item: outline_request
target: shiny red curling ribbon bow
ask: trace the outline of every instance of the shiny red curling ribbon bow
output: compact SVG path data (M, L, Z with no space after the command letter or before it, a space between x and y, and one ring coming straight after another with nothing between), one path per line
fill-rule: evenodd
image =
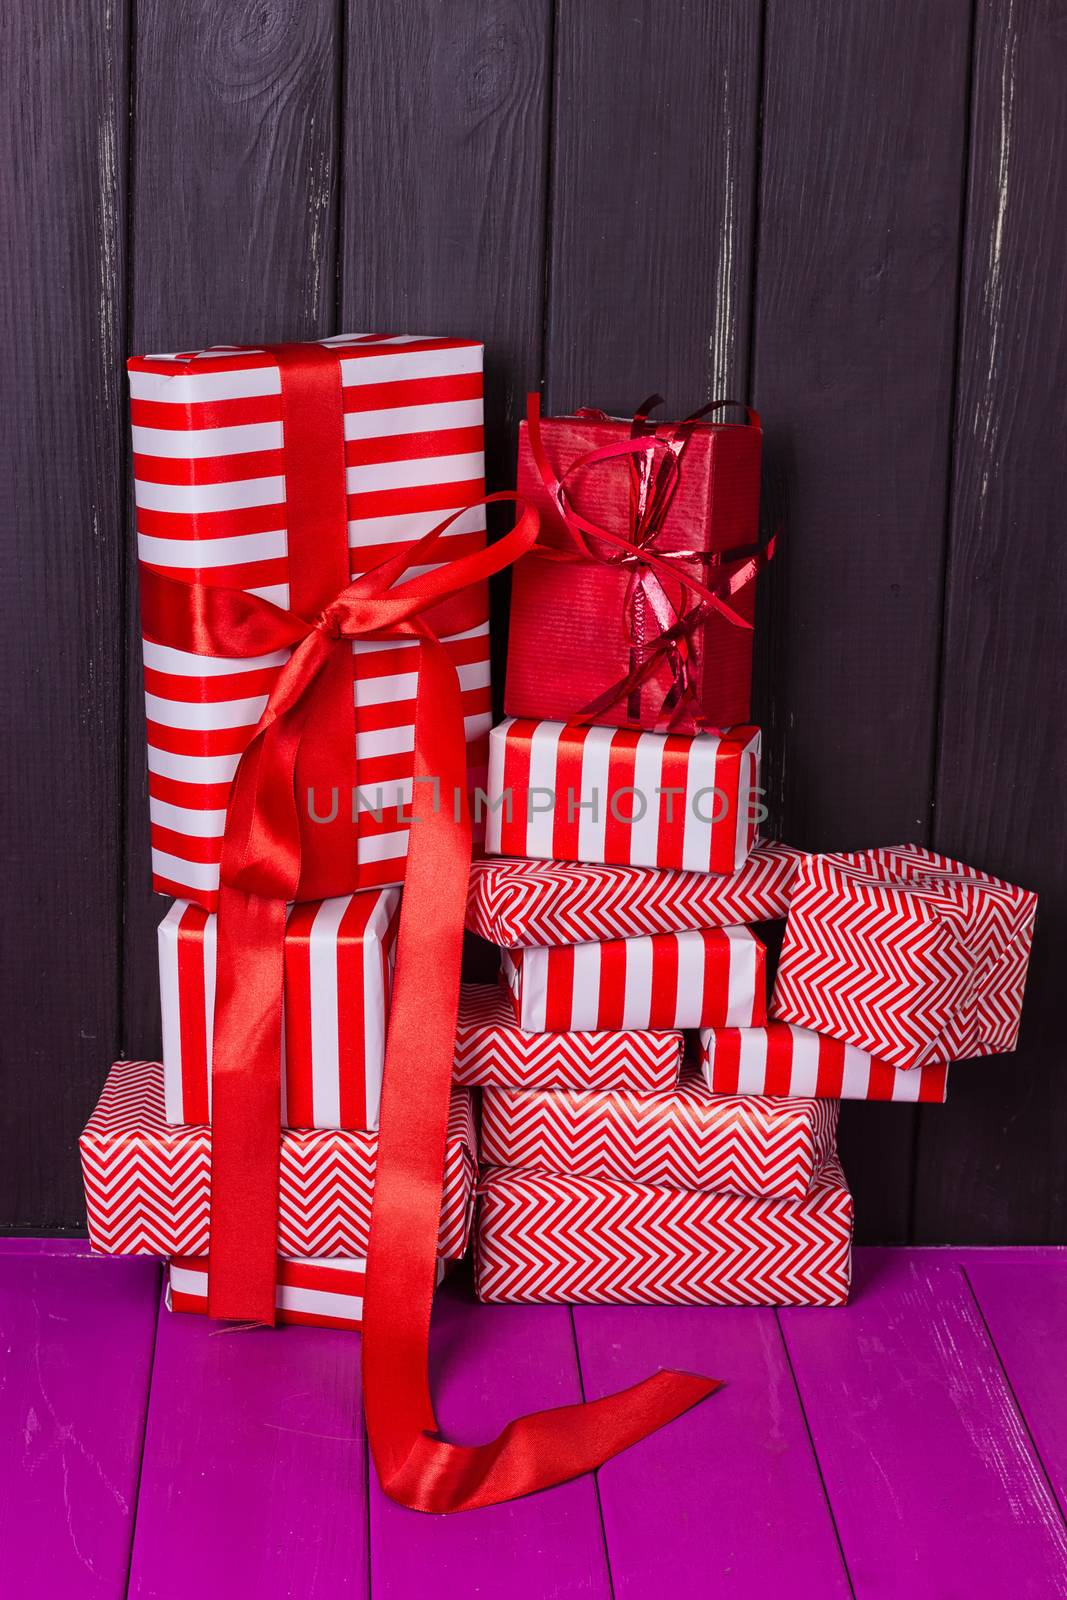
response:
M537 554L558 560L582 560L631 569L623 613L623 625L632 660L628 672L581 712L576 720L591 721L625 698L636 718L635 698L643 684L656 676L665 662L672 681L659 709L656 726L674 727L689 712L700 718L699 693L693 670L695 635L714 610L732 625L750 632L752 625L727 603L751 582L774 553L776 540L723 553L694 548L661 552L656 543L679 482L684 451L698 422L713 411L741 403L728 400L711 402L678 423L655 428L647 418L663 397L652 394L635 412L630 437L585 453L559 475L549 462L542 435L540 397L535 392L527 396L527 425L531 452L549 496L576 545L575 552L539 549ZM625 535L601 527L581 515L566 496L566 479L597 464L621 459L627 462L630 478L630 525ZM713 583L704 583L690 569L700 563L721 569ZM583 407L577 416L609 421L605 412ZM672 603L663 580L680 584L680 600ZM758 413L744 406L750 426L759 426ZM655 631L649 636L645 626L651 616Z

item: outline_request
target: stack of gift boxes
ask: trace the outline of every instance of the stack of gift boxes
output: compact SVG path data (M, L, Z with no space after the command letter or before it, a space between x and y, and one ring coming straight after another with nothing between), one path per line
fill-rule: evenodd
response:
M480 585L436 623L460 678L475 806L486 818L485 852L471 870L467 928L500 950L500 981L462 987L438 1249L441 1267L466 1253L477 1205L475 1283L483 1300L834 1304L848 1296L853 1203L835 1151L839 1100L943 1101L947 1062L1015 1047L1035 897L926 850L899 848L817 857L760 838L760 731L748 724L760 455L759 421L630 426L593 413L541 421L535 407L520 434L519 492L541 512L543 548L516 567L504 722L490 732L487 596ZM219 869L230 782L286 655L228 661L144 641L154 882L173 902L158 928L164 1062L117 1062L81 1141L90 1233L96 1249L168 1256L174 1309L206 1311L211 1183L211 1074ZM354 732L361 792L375 797L361 819L354 893L291 906L286 927L277 1301L279 1320L359 1327L412 772L416 640L353 644ZM140 560L160 572L245 590L310 616L300 554L288 541L279 370L271 351L222 350L130 362ZM481 347L463 340L339 338L345 426L351 576L367 571L483 492ZM776 986L768 1004L766 948L753 926L787 918ZM484 507L452 525L448 554L462 556L485 542Z

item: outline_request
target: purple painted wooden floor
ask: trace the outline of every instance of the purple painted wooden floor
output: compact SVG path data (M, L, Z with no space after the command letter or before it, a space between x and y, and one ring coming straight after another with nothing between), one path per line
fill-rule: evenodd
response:
M0 1240L0 1410L5 1448L0 1494L3 1595L214 1600L223 1596L373 1597L578 1596L593 1600L789 1593L798 1597L1055 1597L1067 1593L1067 1389L1061 1355L1067 1335L1067 1250L859 1250L853 1303L846 1310L535 1309L474 1307L455 1286L442 1291L435 1319L441 1422L458 1438L486 1436L514 1412L600 1394L666 1363L713 1372L729 1386L688 1416L591 1477L521 1503L450 1519L408 1514L382 1498L369 1471L357 1404L359 1336L294 1327L274 1333L220 1332L202 1319L163 1312L157 1262L92 1258L80 1242Z

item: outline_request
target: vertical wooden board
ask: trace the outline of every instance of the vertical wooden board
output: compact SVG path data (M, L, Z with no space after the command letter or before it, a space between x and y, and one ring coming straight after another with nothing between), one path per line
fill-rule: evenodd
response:
M959 1265L947 1252L858 1251L852 1304L844 1310L784 1310L780 1321L856 1595L929 1600L974 1593L1044 1600L1067 1589L1067 1531Z
M138 0L134 73L135 141L131 202L131 349L137 351L197 349L212 344L312 338L335 332L339 37L337 0L235 0L224 6L193 0L176 7L165 0ZM154 1054L160 1046L155 930L167 904L151 893L143 690L131 506L129 581L127 824L125 903L124 1044L130 1055Z
M955 1071L951 1119L922 1117L916 1215L917 1238L945 1242L1062 1242L1067 1236L1067 1158L1063 1139L1062 964L1067 935L1067 836L1062 824L1067 765L1067 592L1064 585L1063 522L1066 491L1067 310L1062 289L1067 183L1067 30L1062 6L1043 0L1017 6L979 0L976 22L971 153L935 827L937 847L1040 892L1038 923L1018 1054Z
M188 1595L255 1595L262 1600L326 1600L367 1596L366 1461L359 1396L360 1338L351 1332L317 1328L244 1329L220 1325L198 1315L170 1313L161 1304L128 1593L139 1600L187 1600Z
M52 1250L50 1240L20 1241L20 1250L0 1251L0 1348L3 1352L3 1380L0 1384L0 1436L4 1441L0 1511L0 1546L3 1550L3 1591L12 1597L43 1592L75 1600L121 1600L125 1595L145 1414L148 1402L160 1269L156 1260L89 1257L83 1243L80 1252Z
M1067 1338L1067 1251L1046 1249L1037 1251L985 1250L959 1253L959 1260L975 1298L1061 1509L1067 1516L1067 1392L1063 1380L1063 1352Z
M2 615L4 773L0 831L7 898L7 937L0 975L5 1027L1 1093L17 1135L0 1175L0 1222L45 1229L75 1224L83 1215L75 1144L118 1040L118 895L121 768L121 398L118 367L122 347L126 140L126 29L122 7L86 8L72 0L11 0L2 22L5 81L0 137L5 190L0 269L5 351L0 387L0 443L5 475L0 527L5 556Z
M969 51L970 0L922 0L913 6L853 5L847 0L768 0L765 45L762 169L752 388L765 422L769 498L785 526L785 545L767 584L782 637L774 644L778 673L771 758L780 784L785 837L808 848L841 848L927 838L931 795ZM860 1237L906 1238L914 1113L908 1109L848 1108L841 1127L845 1167L856 1190Z
M526 391L540 380L543 310L548 66L552 2L548 0L351 0L348 4L341 277L342 320L347 328L471 337L485 341L486 486L490 489L514 488L517 429ZM501 711L510 579L505 573L491 582L492 670L497 712ZM502 531L513 520L507 508L490 514L490 531Z
M585 1392L591 1399L622 1388L665 1366L719 1376L726 1387L684 1416L602 1467L598 1480L615 1600L642 1600L656 1592L687 1600L723 1595L751 1596L790 1593L846 1600L851 1591L774 1310L679 1307L579 1307L573 1313Z
M454 1516L429 1516L405 1510L383 1496L372 1470L370 1490L371 1592L376 1600L405 1600L414 1595L507 1595L526 1600L552 1595L608 1600L612 1596L594 1477L587 1476L522 1500ZM492 1438L518 1414L577 1402L582 1396L570 1311L565 1308L473 1305L463 1281L444 1285L435 1302L431 1373L440 1424L446 1437L466 1443Z
M655 388L665 395L665 414L682 415L710 398L743 391L746 382L759 85L760 7L749 0L667 6L652 0L634 0L622 9L608 0L568 0L557 8L549 305L546 340L546 402L556 414L586 404L625 415Z

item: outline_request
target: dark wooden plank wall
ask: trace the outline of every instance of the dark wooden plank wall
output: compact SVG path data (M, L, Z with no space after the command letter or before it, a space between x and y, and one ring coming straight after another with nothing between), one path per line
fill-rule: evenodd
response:
M846 1108L842 1139L865 1239L1059 1242L1067 1233L1057 980L1067 896L1063 837L1065 611L1059 544L1067 357L1059 266L1065 211L1067 29L1055 0L870 0L628 0L242 0L76 7L67 0L11 0L5 15L5 163L10 189L2 269L9 342L4 374L7 716L4 1095L17 1136L0 1181L0 1225L33 1230L78 1225L81 1204L73 1144L112 1054L157 1048L154 930L162 908L149 892L142 718L121 361L124 350L305 337L351 327L478 334L488 341L489 480L506 486L524 390L540 381L554 410L586 402L620 411L658 387L676 412L727 392L755 401L767 426L766 522L786 525L786 548L763 594L757 696L772 755L769 790L788 837L813 848L917 837L1035 886L1044 896L1023 1048L1014 1059L959 1070L947 1109Z

